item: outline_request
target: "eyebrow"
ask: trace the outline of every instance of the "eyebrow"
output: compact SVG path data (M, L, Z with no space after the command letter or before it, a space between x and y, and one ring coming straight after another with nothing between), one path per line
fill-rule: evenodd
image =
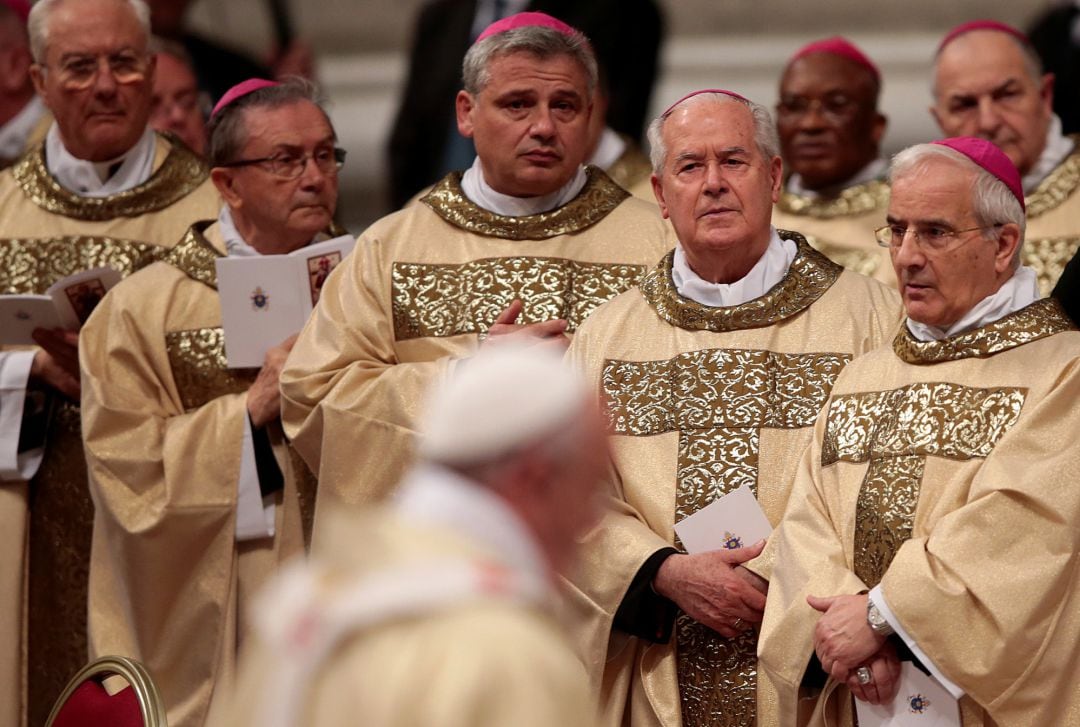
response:
M913 224L925 226L933 226L951 228L955 227L954 223L941 219L926 219L924 220L915 220ZM904 220L901 220L890 214L887 214L886 221L889 225L898 224L911 224Z

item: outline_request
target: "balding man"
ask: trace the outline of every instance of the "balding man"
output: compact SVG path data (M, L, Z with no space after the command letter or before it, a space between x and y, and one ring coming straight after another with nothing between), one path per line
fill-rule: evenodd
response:
M893 341L853 362L840 376L814 431L813 446L802 459L787 514L767 546L775 560L759 650L765 724L801 724L796 715L810 710L805 698L819 699L811 724L852 725L850 693L867 702L891 704L896 693L897 651L905 652L949 692L929 706L943 715L958 715L963 725L1065 725L1080 709L1075 645L1080 635L1080 596L1075 577L1080 536L1080 492L1074 483L1080 460L1074 437L1080 422L1080 335L1055 301L1039 298L1034 270L1019 265L1025 225L1021 177L1009 158L988 141L967 137L911 147L893 158L888 222L878 237L891 251L908 319ZM806 686L814 672L830 678L819 694ZM910 693L900 693L903 711L918 705Z
M755 631L764 603L761 580L737 566L757 554L761 546L686 554L672 532L674 524L743 485L750 487L773 524L783 515L797 458L809 442L811 426L837 375L852 357L879 345L896 328L899 312L895 293L877 282L842 268L811 248L800 234L772 229L769 217L781 187L782 166L772 119L766 109L728 91L708 90L682 98L655 120L649 130L657 201L678 235L678 244L637 287L596 310L574 339L569 354L604 398L613 432L614 472L610 485L610 512L585 541L585 566L575 578L581 639L602 701L605 725L755 725ZM759 562L754 571L768 576L768 563Z
M633 198L596 167L584 167L597 67L586 37L562 22L541 13L522 13L494 23L478 39L464 60L464 88L456 98L459 130L475 140L478 156L468 171L451 173L419 201L373 224L360 238L356 254L328 279L318 306L293 350L283 375L283 422L291 439L320 478L320 496L364 502L387 495L408 464L420 391L476 350L481 340L521 335L560 346L595 307L639 282L649 262L668 248L667 232L655 206Z
M946 136L970 135L987 139L1001 148L1020 171L1026 200L1028 229L1023 254L1024 263L1037 271L1042 295L1050 294L1064 267L1080 247L1080 153L1073 138L1062 136L1060 121L1052 111L1053 76L1042 72L1040 60L1026 37L1015 28L995 21L975 21L957 26L945 36L935 57L932 114Z
M781 77L777 113L777 127L785 166L791 171L773 213L773 224L779 228L799 230L820 251L846 267L894 286L895 281L888 255L876 245L872 232L882 223L889 190L884 178L887 164L878 156L888 120L878 109L882 78L876 65L856 46L841 36L808 43L791 57Z
M595 700L576 652L553 615L559 599L555 574L568 572L576 560L576 538L597 518L597 488L609 460L604 428L588 386L553 351L513 346L486 350L455 371L426 406L417 465L407 474L392 505L354 513L336 513L309 564L293 566L264 596L256 615L258 635L241 668L237 703L221 725L263 727L378 725L382 727L584 727L595 724Z
M178 241L192 221L215 215L219 205L205 165L186 148L154 133L148 126L154 63L148 52L148 11L142 0L42 0L34 5L27 22L34 63L30 70L38 93L55 119L44 140L0 175L0 294L40 294L63 277L105 265L126 275L159 258ZM0 352L0 408L9 411L0 427L0 514L5 576L11 573L16 585L3 589L2 619L18 619L27 603L31 723L42 724L62 686L86 660L85 623L86 567L92 517L79 430L78 332L38 329L33 350ZM21 559L27 541L31 552L27 594L23 588ZM22 639L3 639L1 649L18 653ZM28 493L33 492L27 533Z

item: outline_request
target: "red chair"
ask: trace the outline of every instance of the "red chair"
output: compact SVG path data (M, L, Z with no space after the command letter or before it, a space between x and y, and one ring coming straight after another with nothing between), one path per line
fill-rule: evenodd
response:
M45 727L167 727L166 714L162 701L147 670L138 662L125 657L107 656L96 660L82 669L70 680L54 706ZM114 675L121 677L129 684L111 697L102 684L105 678Z

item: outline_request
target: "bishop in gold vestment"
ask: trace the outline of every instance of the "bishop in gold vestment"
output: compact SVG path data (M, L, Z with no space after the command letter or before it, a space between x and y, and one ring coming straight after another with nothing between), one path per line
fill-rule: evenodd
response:
M162 257L195 219L216 215L219 203L204 164L180 143L156 136L152 176L144 183L111 196L93 198L81 196L63 187L46 169L44 142L0 175L0 294L41 294L59 279L87 269L108 266L126 275ZM87 486L79 423L79 410L75 402L58 400L46 438L46 455L32 483L4 483L2 506L5 576L13 579L3 590L4 653L0 661L19 651L17 645L29 634L30 687L34 714L43 721L67 679L86 662L86 583L92 512ZM29 556L28 591L22 587L27 552ZM24 607L29 623L23 622Z

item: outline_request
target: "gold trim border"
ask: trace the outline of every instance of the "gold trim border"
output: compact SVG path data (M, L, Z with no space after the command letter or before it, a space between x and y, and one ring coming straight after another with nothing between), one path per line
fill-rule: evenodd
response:
M93 661L81 669L69 682L55 703L46 723L46 727L51 727L63 706L78 686L93 677L102 674L122 676L134 691L139 705L145 727L167 727L167 718L164 703L148 670L139 662L131 658L119 656L104 656Z

